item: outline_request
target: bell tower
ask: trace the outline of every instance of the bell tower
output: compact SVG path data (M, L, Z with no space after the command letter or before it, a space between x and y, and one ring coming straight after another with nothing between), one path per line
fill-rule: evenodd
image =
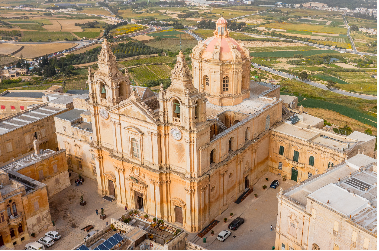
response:
M163 108L160 113L161 121L182 127L188 130L194 128L197 123L206 121L206 101L205 94L200 92L193 86L191 73L185 60L184 54L181 51L177 57L177 61L175 66L171 73L171 86L166 90L161 89L159 96L160 107Z
M88 79L90 102L93 104L98 104L109 108L128 98L130 94L130 82L128 74L122 74L118 69L116 58L113 53L110 45L105 38L98 59L98 69L93 74L90 68L89 71Z

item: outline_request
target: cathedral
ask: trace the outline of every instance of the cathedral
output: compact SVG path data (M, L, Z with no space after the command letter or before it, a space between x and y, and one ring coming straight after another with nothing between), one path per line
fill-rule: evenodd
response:
M98 60L98 69L94 71L90 69L88 77L89 96L87 100L74 100L74 109L55 118L57 138L59 147L66 148L70 169L97 180L99 194L114 198L120 204L132 208L139 209L164 220L182 225L189 232L200 231L221 213L245 191L250 188L266 172L270 169L270 130L283 122L283 115L287 112L280 97L280 87L256 82L250 80L250 57L248 49L229 36L227 21L221 17L217 22L213 36L195 46L191 54L192 72L188 66L181 51L171 74L171 85L165 90L162 85L157 95L148 88L131 86L127 71L124 75L118 69L116 59L111 50L110 45L105 39Z

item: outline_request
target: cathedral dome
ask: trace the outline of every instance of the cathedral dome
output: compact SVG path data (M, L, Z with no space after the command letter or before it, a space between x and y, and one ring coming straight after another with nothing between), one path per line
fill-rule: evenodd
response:
M194 52L198 52L197 54L199 58L206 60L215 59L223 61L227 61L240 60L244 59L249 58L249 51L232 38L229 37L229 32L227 29L227 20L222 17L217 20L216 25L216 29L214 32L214 36L211 37L202 42L194 48Z

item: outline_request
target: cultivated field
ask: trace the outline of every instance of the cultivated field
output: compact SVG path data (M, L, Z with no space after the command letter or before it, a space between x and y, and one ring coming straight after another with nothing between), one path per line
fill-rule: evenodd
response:
M46 54L50 54L55 52L60 51L74 47L74 46L78 44L72 43L51 43L47 44L28 44L24 45L24 49L13 56L17 57L21 57L29 59L46 55Z
M22 45L18 45L3 43L1 43L0 46L0 55L8 55L17 50L22 47L20 46Z
M317 108L304 108L304 111L313 116L314 116L325 119L326 121L339 127L343 127L347 125L353 129L353 131L359 131L363 133L364 133L367 128L371 129L373 133L373 135L377 136L377 128L373 126L368 125L356 120L340 114L340 113L329 110Z
M55 41L72 40L76 37L69 32L48 32L28 31L24 31L21 40L23 42L36 42Z

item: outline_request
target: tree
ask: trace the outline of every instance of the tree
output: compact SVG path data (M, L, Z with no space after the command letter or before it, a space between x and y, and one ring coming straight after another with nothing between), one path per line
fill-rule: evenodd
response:
M300 72L298 76L299 76L300 79L304 80L308 79L308 73L305 71L301 71L303 72Z
M372 135L372 130L369 128L365 130L365 134Z
M351 25L350 28L351 31L359 31L359 29L357 25Z
M334 88L336 84L337 83L331 80L326 81L329 82L327 84L327 88L330 89L334 89Z

